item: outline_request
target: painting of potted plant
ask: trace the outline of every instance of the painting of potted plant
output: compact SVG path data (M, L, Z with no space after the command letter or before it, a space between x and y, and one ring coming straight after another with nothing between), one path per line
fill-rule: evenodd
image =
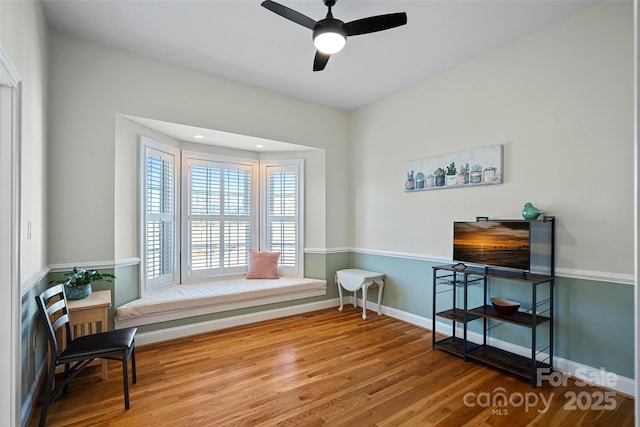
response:
M73 267L72 271L64 274L65 278L60 280L53 280L49 283L64 284L66 297L70 300L76 300L88 297L92 292L92 283L99 281L112 282L112 280L115 276L108 273L100 273L95 270L88 270L81 268Z
M469 181L469 164L467 163L466 162L465 166L462 166L456 177L457 179L457 183L460 184L467 184Z
M434 171L435 181L435 185L436 187L440 187L445 185L445 170L440 167Z
M496 181L497 177L496 176L496 168L492 166L490 166L484 169L484 181L487 182L491 182Z
M471 167L470 176L470 183L478 183L482 182L482 166L477 164L476 164Z
M435 182L434 175L430 175L427 175L425 179L425 187L428 188L432 188L435 186Z
M451 162L449 166L447 166L446 179L446 185L449 186L455 185L457 181L456 177L457 171L455 164L455 162Z
M404 180L404 192L415 192L440 189L447 189L502 184L503 180L502 174L503 168L503 145L497 144L491 146L476 148L458 152L408 161L400 178Z
M405 190L409 191L414 190L415 186L414 172L413 170L409 173L408 171L407 174L407 179L405 183Z

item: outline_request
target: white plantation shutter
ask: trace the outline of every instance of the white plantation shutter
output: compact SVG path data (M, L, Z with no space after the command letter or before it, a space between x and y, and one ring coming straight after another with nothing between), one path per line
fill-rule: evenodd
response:
M142 263L143 291L148 291L176 283L177 279L177 261L176 244L178 240L177 229L177 198L176 165L179 152L173 148L142 137L141 142L142 159L144 163L141 190L143 195L142 238Z
M222 240L220 215L221 197L220 184L222 180L220 168L210 167L203 165L194 165L191 169L190 204L189 221L190 251L190 261L191 269L196 270L219 271L221 266L221 258L220 249Z
M263 249L280 252L279 264L281 275L302 275L302 214L301 210L302 204L301 190L302 184L302 161L291 161L275 162L263 165L263 181L266 187L263 191L266 207L263 223Z
M188 155L184 162L184 171L186 176L185 201L187 215L186 222L186 233L188 237L183 249L187 256L183 265L183 281L210 276L242 273L246 272L248 261L248 253L254 241L255 219L253 175L253 165L218 161L206 159L202 156Z
M248 265L248 254L251 247L252 223L251 170L242 170L237 167L233 169L225 169L224 178L224 222L225 228L224 232L225 250L224 254L225 268L243 268L243 272Z

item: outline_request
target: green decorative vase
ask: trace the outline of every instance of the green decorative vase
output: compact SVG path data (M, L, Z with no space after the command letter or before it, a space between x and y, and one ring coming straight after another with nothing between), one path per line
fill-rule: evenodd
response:
M91 295L92 291L92 287L91 284L86 284L82 285L73 286L65 285L65 293L68 300L78 300L83 299Z
M528 202L524 205L522 212L522 215L524 219L530 220L537 219L539 215L543 213L543 211L535 207L532 203Z

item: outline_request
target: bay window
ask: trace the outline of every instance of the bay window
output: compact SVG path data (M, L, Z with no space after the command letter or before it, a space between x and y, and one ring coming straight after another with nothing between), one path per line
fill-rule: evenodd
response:
M141 265L142 293L181 283L245 274L249 264L249 248L281 252L279 269L281 275L302 277L303 273L303 197L303 160L291 160L259 162L255 160L185 151L174 148L141 136Z

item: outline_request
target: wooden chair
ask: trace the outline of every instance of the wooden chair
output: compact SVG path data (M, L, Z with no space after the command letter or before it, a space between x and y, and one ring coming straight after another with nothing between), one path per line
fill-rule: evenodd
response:
M61 392L66 394L69 382L92 361L97 358L118 360L122 362L125 410L129 410L128 360L131 359L132 383L136 384L135 344L134 340L137 328L128 328L109 331L104 331L107 325L103 325L103 332L80 337L73 339L64 285L55 285L35 297L39 312L44 322L50 348L50 361L48 371L48 376L43 398L41 415L39 426L44 427L48 410ZM56 333L61 327L66 339L66 346L63 350L59 348ZM54 385L55 370L58 365L64 365L64 378Z

